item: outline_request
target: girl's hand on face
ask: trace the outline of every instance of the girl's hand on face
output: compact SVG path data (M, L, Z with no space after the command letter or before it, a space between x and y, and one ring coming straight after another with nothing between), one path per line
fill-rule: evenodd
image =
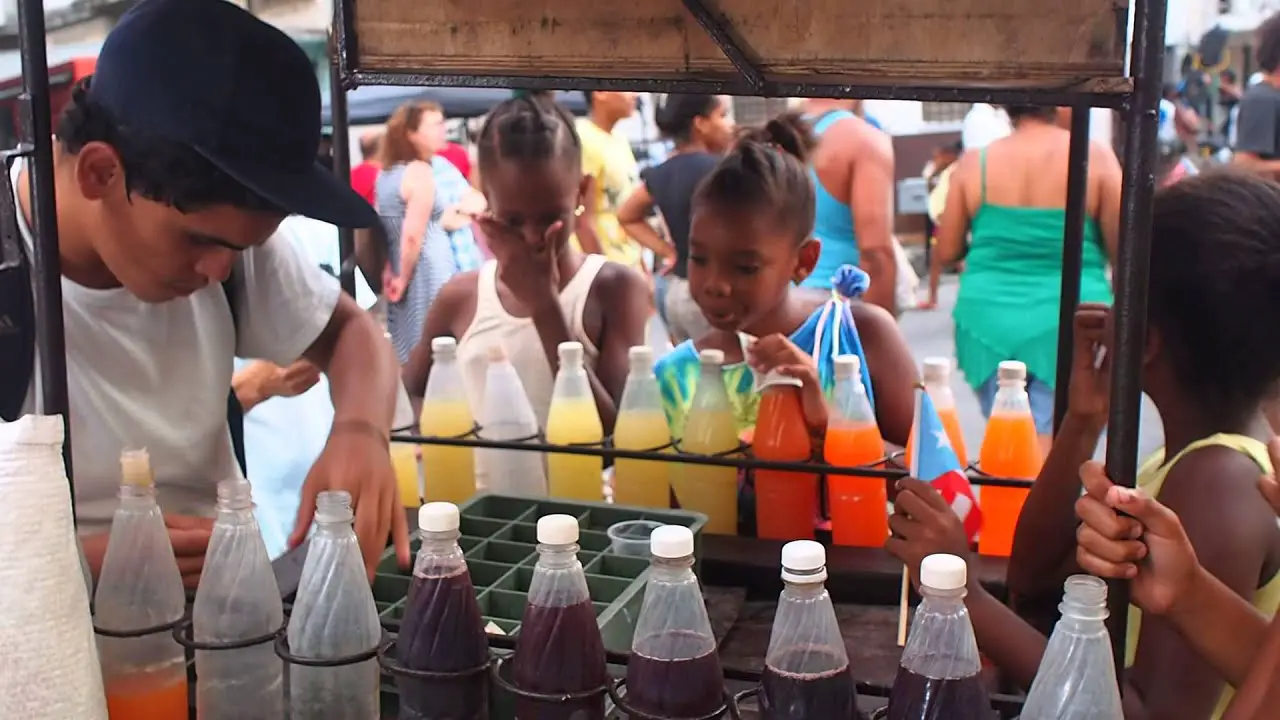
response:
M560 283L557 252L565 226L564 220L558 220L549 225L536 240L487 213L474 216L481 227L498 262L500 279L519 301L535 312L558 303Z
M816 363L813 358L794 344L785 336L779 333L760 338L746 348L746 361L753 371L761 375L773 372L800 380L802 384L801 391L802 407L809 428L825 430L828 418L827 408L819 377Z

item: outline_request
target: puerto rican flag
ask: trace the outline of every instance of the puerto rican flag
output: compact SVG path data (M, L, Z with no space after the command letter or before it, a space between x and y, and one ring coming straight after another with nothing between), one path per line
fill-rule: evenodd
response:
M912 476L932 484L961 520L971 542L975 540L982 525L982 514L975 497L973 489L952 447L942 422L930 397L923 387L918 385L915 392L914 451L910 471Z

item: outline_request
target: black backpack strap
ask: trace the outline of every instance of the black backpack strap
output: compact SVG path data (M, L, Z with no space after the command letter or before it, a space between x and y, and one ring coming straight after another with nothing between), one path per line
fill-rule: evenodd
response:
M21 414L34 372L36 332L31 266L19 228L13 190L7 161L0 164L0 271L0 419L13 422Z
M245 444L244 410L235 393L234 388L230 388L228 396L227 407L227 420L234 454L243 476L248 477ZM233 285L234 271L232 276L223 282L222 286L230 311L234 330L238 333L238 323L234 289Z

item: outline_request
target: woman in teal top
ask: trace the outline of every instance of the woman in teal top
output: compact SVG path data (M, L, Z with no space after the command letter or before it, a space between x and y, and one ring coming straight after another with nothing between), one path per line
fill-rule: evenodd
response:
M1066 193L1070 133L1055 124L1055 107L1015 106L1007 108L1014 132L977 152L964 155L953 175L932 261L942 267L966 259L954 312L956 353L960 370L978 395L984 414L989 416L997 387L995 376L1000 361L1019 360L1028 366L1028 390L1039 433L1046 442L1052 429ZM1118 234L1121 170L1112 149L1096 142L1090 147L1080 302L1111 303L1112 297L1107 273L1108 255L1113 258Z
M809 173L815 188L815 221L813 236L821 241L821 252L815 270L803 281L802 286L823 289L831 289L832 278L842 265L858 265L860 254L856 239L852 208L845 202L832 195L824 186L814 169L810 166ZM820 138L832 126L841 120L855 118L855 114L847 110L835 109L814 117L805 118L811 122L815 138Z

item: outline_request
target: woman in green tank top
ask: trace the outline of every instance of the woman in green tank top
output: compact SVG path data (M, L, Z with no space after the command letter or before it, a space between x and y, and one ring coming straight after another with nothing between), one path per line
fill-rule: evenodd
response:
M1055 107L1013 106L1006 108L1013 125L1012 134L962 158L952 177L932 262L941 267L966 259L953 315L958 366L978 396L985 416L989 414L996 390L995 371L1002 360L1020 360L1028 366L1028 389L1037 427L1046 443L1052 427L1066 193L1070 133L1055 124ZM1110 303L1112 298L1107 272L1108 256L1114 256L1119 220L1121 170L1112 149L1094 142L1090 149L1080 301Z

